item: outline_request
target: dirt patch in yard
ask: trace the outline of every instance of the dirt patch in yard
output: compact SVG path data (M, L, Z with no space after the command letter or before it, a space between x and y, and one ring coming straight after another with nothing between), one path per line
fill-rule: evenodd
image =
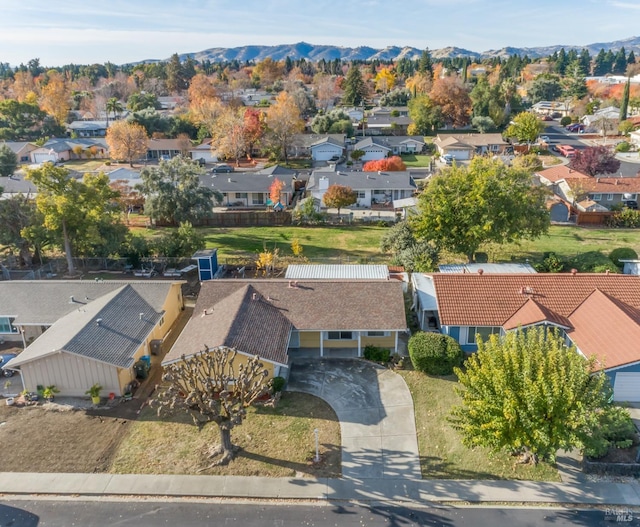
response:
M0 451L0 465L3 471L28 472L103 472L107 470L122 438L126 436L129 421L123 419L88 416L83 410L57 410L55 405L46 405L20 408L15 406L6 406L3 400L0 400L0 444L4 446Z

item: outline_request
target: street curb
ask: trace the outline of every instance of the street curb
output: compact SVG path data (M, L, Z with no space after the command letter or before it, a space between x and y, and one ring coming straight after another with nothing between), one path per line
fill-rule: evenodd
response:
M548 504L640 506L640 486L636 484L603 482L586 483L578 487L566 484L549 482L383 479L275 478L224 476L89 474L55 473L6 473L0 473L0 494L9 495L103 496L172 497L187 497L272 500L292 500L380 502L410 502L423 504L432 502L497 503L525 503Z

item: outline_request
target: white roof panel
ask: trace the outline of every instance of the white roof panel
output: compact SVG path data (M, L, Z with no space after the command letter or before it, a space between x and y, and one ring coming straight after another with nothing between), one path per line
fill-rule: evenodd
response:
M292 264L287 267L285 278L295 280L322 279L342 279L389 280L389 275L388 267L385 265L370 265L348 264L341 265L325 264Z

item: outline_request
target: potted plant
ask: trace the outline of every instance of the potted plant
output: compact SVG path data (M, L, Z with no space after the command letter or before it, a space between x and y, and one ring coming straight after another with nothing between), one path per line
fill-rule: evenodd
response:
M96 383L89 389L85 393L90 396L94 405L98 405L100 402L100 393L103 388L100 384Z
M50 402L54 400L55 394L60 392L60 390L54 385L44 387L43 394L44 399Z

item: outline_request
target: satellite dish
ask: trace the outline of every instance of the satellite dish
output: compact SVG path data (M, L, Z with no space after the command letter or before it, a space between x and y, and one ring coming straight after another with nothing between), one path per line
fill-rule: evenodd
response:
M632 200L633 198L633 194L629 193L624 193L623 195L623 199L626 200Z

